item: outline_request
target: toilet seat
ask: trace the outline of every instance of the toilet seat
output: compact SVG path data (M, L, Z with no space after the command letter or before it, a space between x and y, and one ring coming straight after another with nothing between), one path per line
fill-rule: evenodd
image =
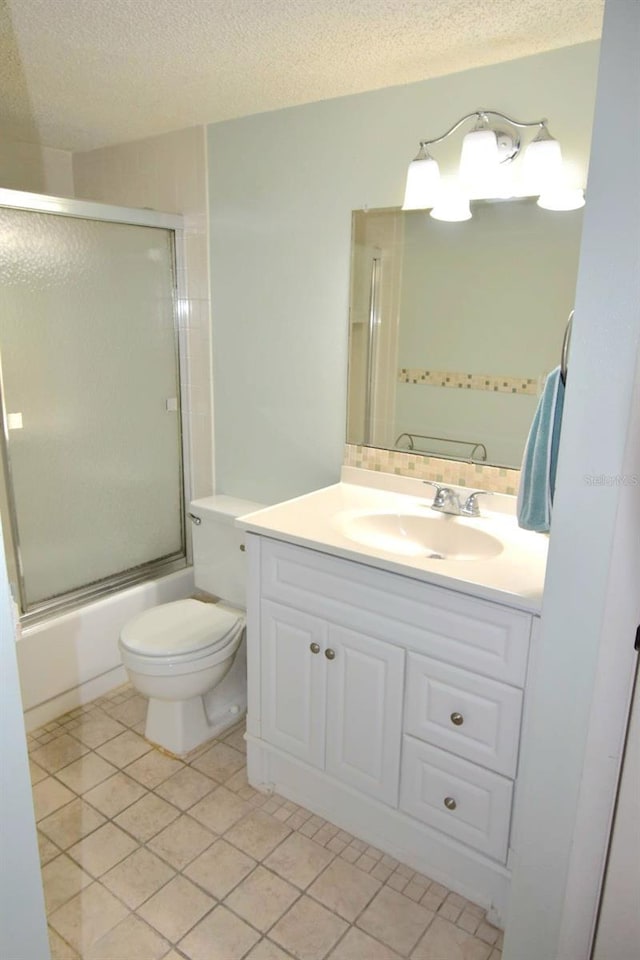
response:
M120 643L122 649L136 658L159 662L177 663L196 660L223 651L236 640L238 633L244 626L244 619L241 614L218 605L190 599L171 602L149 609L127 623L121 632Z

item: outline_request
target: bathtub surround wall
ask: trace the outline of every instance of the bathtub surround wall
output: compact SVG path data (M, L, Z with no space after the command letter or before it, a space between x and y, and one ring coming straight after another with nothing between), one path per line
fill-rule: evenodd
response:
M401 205L407 166L421 137L435 136L468 111L485 104L525 119L546 116L578 181L586 183L599 44L589 43L426 81L210 125L208 129L212 289L216 351L214 361L217 491L271 503L337 481L343 457L345 428L351 210ZM437 156L446 174L458 161L460 144L453 136Z
M196 498L210 495L213 491L213 461L210 310L207 223L206 145L205 127L192 127L169 134L72 155L76 198L134 207L146 207L185 216L186 301L180 316L180 323L186 335L187 359L187 378L183 385L183 394L186 398L190 435L189 441L192 497Z
M72 158L71 152L42 146L34 143L18 141L10 141L0 138L0 187L61 197L74 197Z

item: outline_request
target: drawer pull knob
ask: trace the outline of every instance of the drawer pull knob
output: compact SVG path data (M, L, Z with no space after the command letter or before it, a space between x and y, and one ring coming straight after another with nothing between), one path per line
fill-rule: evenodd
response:
M456 809L457 804L454 798L450 797L446 797L444 800L444 804L447 809L452 811Z
M450 716L451 721L454 725L459 726L463 725L464 719L463 715L457 712L453 712Z
M310 645L310 651L314 654L318 654L320 651L320 646L317 642L312 642Z
M325 657L329 660L334 660L336 655L334 650L330 648L328 648L325 652Z

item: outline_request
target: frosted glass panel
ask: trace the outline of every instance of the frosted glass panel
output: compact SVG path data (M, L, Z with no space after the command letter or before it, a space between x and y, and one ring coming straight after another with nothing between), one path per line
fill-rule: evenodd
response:
M176 342L174 328L172 231L166 230L0 208L0 343L5 400L9 431L9 458L27 607L159 559L183 553L181 457Z

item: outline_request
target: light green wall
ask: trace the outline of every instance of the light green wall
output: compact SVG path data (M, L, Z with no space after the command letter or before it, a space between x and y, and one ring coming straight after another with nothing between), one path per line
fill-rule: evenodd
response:
M549 117L552 133L561 141L565 158L586 178L599 46L596 42L440 78L215 124L208 128L216 465L218 491L267 502L293 496L337 480L342 459L345 425L351 211L363 207L389 207L401 204L407 163L415 153L418 139L442 133L457 117L484 105L523 119ZM445 170L454 154L440 153Z

